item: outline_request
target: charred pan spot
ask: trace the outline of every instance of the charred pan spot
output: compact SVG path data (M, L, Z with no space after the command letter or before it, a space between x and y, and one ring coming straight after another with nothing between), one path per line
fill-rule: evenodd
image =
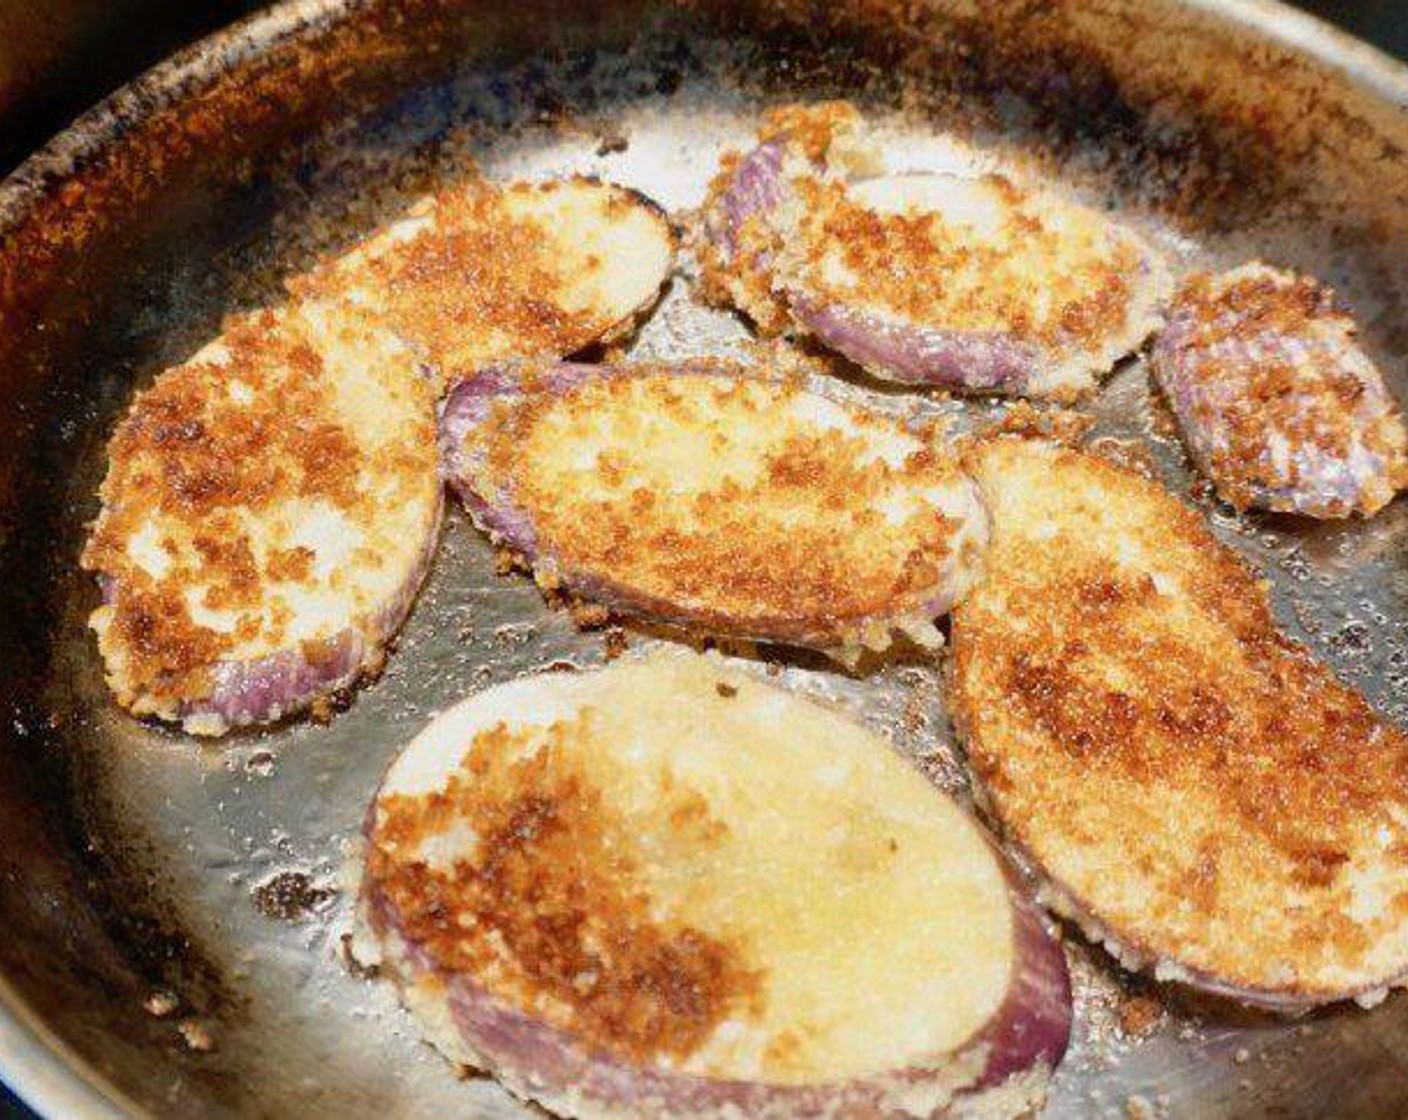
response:
M327 907L338 893L330 887L318 883L310 873L302 871L282 871L261 882L252 892L252 899L257 909L268 918L288 922L296 922L309 919Z

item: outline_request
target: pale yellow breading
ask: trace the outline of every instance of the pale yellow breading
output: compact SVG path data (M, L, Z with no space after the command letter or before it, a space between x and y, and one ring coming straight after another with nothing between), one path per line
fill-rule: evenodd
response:
M676 651L582 675L522 679L469 700L431 725L395 762L374 805L365 874L383 923L419 949L407 986L432 962L441 979L457 973L615 1060L707 1077L784 1084L844 1081L923 1065L963 1044L998 1010L1013 983L1015 931L1003 870L975 824L881 741L846 718L697 655Z
M137 395L109 443L109 470L101 488L102 510L82 558L83 567L101 574L112 599L92 615L111 686L121 704L137 713L176 718L183 704L209 696L217 663L248 662L291 648L315 658L315 648L351 626L379 641L378 614L417 572L440 510L433 397L411 354L388 333L351 315L312 303L296 310L265 310L230 320L220 337Z
M1267 1001L1312 1002L1373 993L1408 970L1408 736L1378 718L1364 701L1277 631L1263 585L1211 533L1197 514L1149 480L1076 450L1003 436L977 448L970 459L994 522L985 578L954 614L953 698L971 763L1004 830L1056 886L1053 897L1135 964L1161 963L1163 974L1242 990Z
M589 584L609 584L724 631L828 645L867 639L887 645L890 627L910 614L932 619L926 604L964 586L978 560L985 526L972 489L940 433L932 429L907 430L901 422L787 384L743 376L723 363L715 373L657 373L595 378L564 394L544 394L506 406L475 433L487 452L486 489L510 494L536 526L540 556L566 574L585 574Z
M421 200L406 216L341 257L289 283L294 295L328 297L354 304L383 318L388 326L422 355L443 379L506 358L567 355L630 326L635 316L653 303L671 267L675 238L660 209L623 187L579 179L498 185L473 177Z

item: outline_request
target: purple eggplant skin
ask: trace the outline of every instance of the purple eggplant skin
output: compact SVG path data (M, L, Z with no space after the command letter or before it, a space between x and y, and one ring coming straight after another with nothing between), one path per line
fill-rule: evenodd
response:
M387 646L410 609L437 544L445 491L438 475L434 399L410 351L368 317L323 302L263 309L229 319L221 336L137 395L108 442L108 471L99 493L102 507L79 563L97 577L103 604L90 615L110 688L121 706L134 714L176 722L192 734L213 736L324 704L333 693L380 669ZM184 609L195 603L225 616L211 620Z
M785 138L775 138L760 145L741 159L722 194L710 231L711 237L719 246L724 264L733 265L740 248L740 236L744 223L755 216L765 220L782 202L786 195L782 174L786 145ZM764 262L753 262L758 268L767 268Z
M787 136L774 136L740 158L735 167L719 176L704 209L703 232L700 248L701 278L705 297L720 306L733 307L747 315L761 333L777 334L789 325L784 305L772 289L772 272L777 250L776 213L788 197L785 169L790 157Z
M820 620L784 613L752 621L743 631L730 617L703 609L692 609L626 585L605 572L573 571L555 553L550 542L541 541L530 513L517 504L510 492L484 493L482 455L469 447L468 435L490 418L495 408L523 399L531 394L561 394L598 378L660 373L660 366L610 366L564 363L536 364L520 367L508 365L490 367L468 376L449 391L440 418L441 461L444 475L479 529L501 546L525 558L541 582L545 579L577 596L643 620L753 640L826 650L848 645L849 637L838 636L835 620ZM964 588L963 569L969 558L956 548L946 576L927 599L904 605L901 614L937 618L949 612ZM702 360L670 366L671 376L741 376L739 367ZM987 518L976 488L965 479L971 498L972 531L979 552L987 541Z
M798 287L785 287L786 302L793 322L823 343L883 381L973 395L1048 397L1057 400L1073 399L1095 387L1094 370L1114 364L1125 347L1116 347L1101 357L1083 360L1070 354L1056 353L1007 331L945 328L884 316L849 304L821 299ZM1157 304L1167 279L1161 264L1145 258L1138 272Z
M778 218L788 224L772 281L794 324L883 381L962 393L1074 400L1095 390L1100 379L1160 327L1170 279L1160 254L1137 233L1043 189L1024 187L998 174L981 177L917 172L869 177L840 184L793 181L795 200ZM933 218L933 249L908 235L914 221ZM994 229L968 230L970 212L983 214ZM932 285L922 279L937 268ZM830 275L839 264L844 280Z
M766 224L789 197L787 178L795 173L825 176L840 173L848 163L875 163L879 156L861 139L865 125L856 107L842 100L779 106L766 114L760 127L757 146L740 157L729 157L733 162L712 182L705 217L706 238L719 254L721 265L731 267L738 261L744 226L755 217ZM766 255L743 263L744 267L765 273L771 264Z
M438 505L431 531L427 534L421 555L396 594L364 622L344 629L325 641L296 645L255 660L219 662L211 670L213 686L209 696L182 702L177 719L192 733L220 734L229 729L277 721L300 712L380 671L387 647L409 615L439 544L443 502Z
M1356 343L1354 321L1336 306L1332 292L1312 279L1254 262L1218 276L1195 276L1183 288L1152 354L1153 377L1174 413L1193 462L1231 505L1326 518L1372 515L1408 484L1408 431L1379 370Z
M787 300L794 320L825 344L866 370L883 371L884 378L903 384L969 392L1020 395L1041 371L1040 350L1004 332L947 330L886 319L836 303L824 303L795 292Z
M382 891L371 885L364 891L363 910L372 933L383 946L394 947L382 963L401 987L431 979L443 995L456 1038L444 1041L451 1052L467 1054L516 1093L562 1115L649 1117L667 1115L678 1120L715 1120L723 1114L779 1118L850 1117L915 1117L896 1099L919 1098L931 1084L940 1103L925 1114L932 1119L955 1115L1006 1115L1040 1105L1048 1079L1067 1051L1073 1019L1071 985L1065 953L1033 903L1018 894L1013 896L1015 975L1010 978L1003 1002L984 1028L948 1055L938 1056L932 1067L912 1068L849 1082L794 1085L711 1078L636 1065L589 1049L571 1035L503 1002L465 972L448 972L434 963L426 950L402 937L393 908Z
M912 321L821 296L777 268L778 247L786 236L787 207L796 191L789 190L786 140L773 138L740 160L705 225L718 259L713 268L727 296L769 333L789 326L804 331L879 378L907 385L978 394L1072 397L1094 387L1094 378L1139 343L1141 321L1144 334L1159 324L1156 308L1166 294L1167 274L1151 251L1139 262L1140 301L1149 301L1150 308L1133 307L1128 346L1112 342L1085 356L1077 339L1070 352L1051 349L1006 330L972 329ZM815 174L824 178L833 173L819 167Z

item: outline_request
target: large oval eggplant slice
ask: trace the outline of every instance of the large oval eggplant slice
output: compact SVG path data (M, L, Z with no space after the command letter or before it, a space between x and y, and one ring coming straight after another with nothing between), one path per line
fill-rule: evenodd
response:
M1378 369L1355 342L1356 323L1336 305L1331 291L1313 279L1254 262L1217 276L1199 275L1186 284L1175 301L1168 326L1153 348L1153 373L1177 417L1192 457L1223 498L1238 508L1255 507L1327 518L1374 514L1408 483L1408 431Z
M1067 399L1083 394L1159 326L1169 277L1157 254L1138 235L1093 210L997 176L967 178L950 174L888 175L849 184L801 176L790 181L781 220L783 248L774 266L774 287L784 294L795 322L879 378L957 390Z
M337 260L289 283L296 296L331 297L377 314L444 379L505 358L564 356L627 332L658 297L672 265L675 237L661 209L638 194L620 186L581 178L497 185L475 178L423 199L404 217Z
M441 420L446 471L481 527L532 564L539 581L630 614L714 632L856 654L861 646L884 649L897 629L932 645L940 638L932 623L967 588L979 560L987 523L974 489L936 429L902 421L723 361L680 365L501 367L478 372L451 392Z
M871 733L827 709L693 654L676 652L576 676L552 674L522 679L471 698L437 718L393 763L368 817L361 911L383 960L430 1041L457 1062L492 1071L510 1090L561 1115L582 1117L859 1116L1014 1115L1040 1105L1049 1073L1064 1053L1072 1016L1065 958L1030 903L1010 890L1002 863L975 823Z
M219 735L232 726L272 720L322 700L380 665L384 647L408 612L435 545L442 501L437 466L433 396L412 355L389 334L345 311L312 304L297 310L260 312L230 321L222 335L185 364L167 371L137 397L109 443L109 469L101 489L102 509L81 562L99 575L105 601L92 615L110 686L124 708L180 722L192 733Z
M1277 631L1264 587L1211 533L1198 515L1151 481L1078 451L1008 438L987 443L972 459L994 522L986 576L954 615L953 704L973 769L1005 834L1050 883L1047 898L1130 966L1265 1007L1288 1011L1352 997L1369 1003L1408 977L1408 736L1379 718L1364 700Z

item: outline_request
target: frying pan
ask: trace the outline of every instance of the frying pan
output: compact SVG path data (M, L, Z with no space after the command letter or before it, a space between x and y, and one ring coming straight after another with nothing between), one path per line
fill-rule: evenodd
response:
M73 125L0 187L0 796L0 1075L49 1115L527 1115L489 1080L459 1080L420 1043L390 994L343 960L350 894L344 874L365 804L393 751L436 710L483 685L558 661L595 663L603 643L548 611L527 583L495 578L490 552L463 523L451 523L430 581L387 672L329 724L299 723L206 746L125 717L108 702L84 621L97 593L75 564L103 466L102 443L133 388L196 349L227 310L273 298L280 275L366 229L432 180L474 161L495 175L596 171L637 187L678 211L697 203L720 150L744 142L758 106L778 99L846 95L915 138L941 130L1059 181L1149 230L1186 264L1231 262L1257 254L1316 273L1340 287L1400 396L1408 386L1408 70L1312 20L1260 0L875 0L750 2L293 0L176 56ZM1375 1116L1408 1114L1408 998L1288 1022L1248 1015L1129 979L1070 935L1080 1012L1076 1040L1049 1102L1050 1116ZM1368 524L1320 525L1206 508L1216 530L1269 575L1282 621L1398 723L1408 723L1408 505L1400 501ZM832 693L887 731L941 782L962 790L934 666L917 663L851 678L782 659L783 681ZM1190 479L1135 360L1120 371L1094 407L1098 434L1144 440L1166 482L1185 491ZM746 338L735 320L697 307L679 279L635 346L659 354L728 350Z

